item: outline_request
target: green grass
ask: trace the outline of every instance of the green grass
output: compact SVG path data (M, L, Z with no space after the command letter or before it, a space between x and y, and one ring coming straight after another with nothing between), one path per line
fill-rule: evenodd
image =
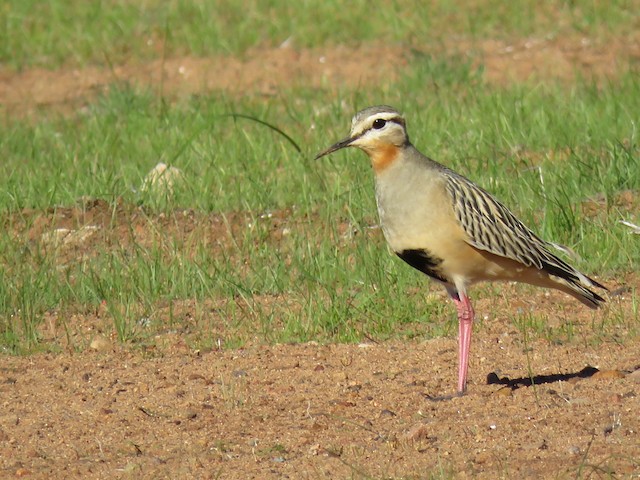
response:
M367 336L376 337L452 334L452 313L437 301L424 301L427 282L388 253L379 233L368 228L377 222L370 169L364 154L352 150L315 162L312 154L346 134L351 113L337 107L319 116L312 112L327 100L319 93L291 91L287 97L308 99L293 118L281 113L290 106L277 99L267 103L202 97L159 110L153 95L124 87L98 99L89 111L73 117L58 116L38 123L17 120L10 122L0 145L3 183L0 200L6 232L0 248L3 283L0 298L5 347L14 351L38 345L38 327L45 311L77 311L106 302L110 322L121 341L146 342L169 321L165 306L186 298L202 305L212 299L224 304L215 315L202 310L190 327L195 344L214 344L217 333L235 345L258 336L268 341L357 340ZM633 213L618 209L611 201L620 190L640 191L640 160L632 114L640 107L637 77L630 75L597 90L588 83L576 83L569 92L560 85L498 89L484 85L463 65L446 67L425 62L400 80L398 91L418 91L427 77L441 83L436 96L426 88L413 105L377 91L343 93L361 106L383 100L404 108L415 145L489 189L548 238L570 245L581 257L580 268L609 275L633 269L640 257L640 243L616 222ZM80 198L104 198L112 212L114 225L126 223L133 214L145 216L146 241L114 243L104 240L94 255L62 262L55 250L43 251L41 239L26 238L33 216L20 226L25 210L77 205ZM179 226L183 209L192 209L204 218L217 212L246 212L248 217L224 249L213 252L195 236L164 231L158 220L163 216ZM186 182L177 185L174 196L156 198L141 191L144 175L160 160L182 169ZM301 156L284 137L257 123L225 117L230 111L243 112L279 126L304 148ZM286 221L291 234L273 241L268 213L291 209ZM579 204L600 194L604 200L602 215L585 217ZM336 230L340 222L350 224L351 236ZM138 321L149 317L154 328L141 328ZM568 150L559 162L552 153Z
M178 331L195 347L240 345L248 341L346 341L454 334L453 310L444 302L426 297L428 281L390 255L378 230L368 228L377 222L371 172L365 154L351 149L314 162L313 155L347 134L351 116L359 108L380 102L395 105L406 113L411 139L421 151L461 172L492 192L544 237L567 245L577 251L579 268L609 277L635 269L640 259L640 242L617 222L621 219L639 220L627 206L616 203L620 193L629 190L637 201L640 189L637 113L640 109L640 80L632 70L597 85L583 78L570 85L555 83L493 86L483 82L481 73L462 59L443 59L417 54L395 83L366 89L340 89L338 96L319 90L290 88L275 98L233 98L217 93L170 103L152 93L119 83L72 116L50 112L27 120L4 118L0 147L0 216L5 234L0 237L0 345L6 352L23 352L41 348L85 348L89 339L72 320L78 316L92 317L95 328L114 333L122 342L152 346L162 332ZM151 24L170 25L172 50L208 54L217 52L201 24L192 31L175 20L195 18L217 21L204 3L147 2L138 7L126 2L45 3L51 21L49 30L20 2L9 2L1 11L12 28L28 19L33 37L13 38L12 66L98 61L104 44L117 51ZM454 12L443 1L434 5L432 16L415 19L405 14L410 5L398 3L391 28L403 42L425 22L454 36L459 23L441 24L444 14L474 22L470 35L492 34L508 16L504 32L537 32L549 28L531 2L517 12L502 1L492 10ZM53 248L40 234L56 226L41 227L43 221L71 207L87 209L93 198L104 201L102 227L86 245ZM260 34L251 25L278 10L258 6L236 22L237 39L225 31L217 33L231 42L224 49L236 53L257 42L275 42L292 20L280 16ZM303 22L309 45L322 44L330 31L350 32L351 39L375 39L384 22L372 19L368 29L347 18L342 28L308 19ZM597 3L579 7L584 28L628 25L628 3L618 2L606 10ZM142 189L145 174L161 161L181 169L184 179L171 195L156 195ZM61 16L65 6L97 26L83 32L79 24L63 30ZM48 314L64 327L65 336L47 340L43 321ZM231 112L255 117L288 133L303 150L300 154L284 136L251 119L230 117ZM541 326L537 334L572 339L574 331L551 332ZM152 55L134 44L124 56ZM595 215L582 208L596 199L602 203ZM564 2L556 14L562 16L579 8ZM230 236L218 228L214 237L213 217L234 233ZM616 317L610 324L633 324L633 319ZM192 43L196 37L209 47L198 50ZM288 235L274 236L274 229L287 227ZM326 15L335 17L336 6L326 5ZM275 227L268 216L283 217ZM355 9L369 8L366 2L353 4ZM106 37L90 45L98 34Z
M253 47L276 46L290 38L298 48L367 41L392 42L416 45L454 44L461 39L471 40L488 36L505 39L516 36L561 37L570 33L598 40L605 31L624 35L637 29L637 2L630 0L573 2L569 1L539 2L532 0L513 2L490 0L468 2L432 1L428 5L416 0L380 3L373 6L366 0L351 1L347 11L341 2L311 1L293 3L282 0L240 2L228 0L206 1L154 0L134 1L32 0L7 0L0 9L0 62L18 69L30 66L57 67L64 64L83 65L88 63L117 64L126 60L178 55L240 54Z

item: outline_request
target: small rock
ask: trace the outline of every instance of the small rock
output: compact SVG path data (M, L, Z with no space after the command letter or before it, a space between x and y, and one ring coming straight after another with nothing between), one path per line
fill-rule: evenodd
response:
M300 437L299 445L302 446L306 446L310 445L313 441L314 439L313 435L308 434L310 435L304 435Z
M594 374L591 378L599 380L617 379L624 378L625 374L618 370L600 370Z
M99 352L105 352L110 350L112 346L110 341L105 336L101 335L97 335L97 336L93 338L90 344L90 348Z
M579 455L581 452L579 447L577 446L571 446L570 448L569 446L568 453L571 455Z
M614 404L618 404L622 403L623 396L620 394L613 394L608 396L608 404L610 405Z
M210 439L206 437L202 437L194 440L194 445L198 447L201 451L209 450L211 445L210 444Z
M336 406L350 408L356 406L355 402L339 399L341 400L334 400L330 402L331 404Z
M20 421L18 416L14 414L10 414L8 415L4 415L0 416L0 425L7 426L13 426L17 425L21 422Z
M344 372L343 371L340 371L336 372L332 375L335 381L342 382L346 381L348 379L348 375Z
M311 431L317 431L326 430L327 428L327 426L323 424L318 422L314 422L311 427Z
M130 462L124 466L121 470L123 472L128 474L140 469L140 465L136 463L132 462Z
M52 231L43 233L42 238L43 243L54 247L58 247L64 245L79 245L83 243L99 230L100 226L90 225L86 225L77 230L64 228L59 228Z
M183 180L183 175L181 171L175 167L171 167L160 161L147 175L144 180L142 187L142 191L150 191L155 193L168 194L172 194L176 183L179 180Z
M489 462L490 462L493 457L494 453L490 451L489 451L484 450L477 453L474 459L474 463L479 464L483 464Z
M513 391L511 387L507 386L505 386L496 391L491 394L494 396L511 396L513 395Z
M412 441L419 441L428 439L430 431L428 425L424 424L425 423L421 423L415 425L406 433L405 438Z
M136 323L139 327L146 328L150 327L151 325L151 319L147 317L140 317Z

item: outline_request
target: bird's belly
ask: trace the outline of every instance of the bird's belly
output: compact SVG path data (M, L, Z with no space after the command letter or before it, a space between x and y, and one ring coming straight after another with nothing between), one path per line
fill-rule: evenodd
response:
M410 206L397 207L390 209L384 208L379 208L380 221L384 235L391 249L410 265L428 275L446 283L453 283L452 275L457 268L449 264L465 246L459 226L451 221L435 209L426 209L419 212L411 210Z

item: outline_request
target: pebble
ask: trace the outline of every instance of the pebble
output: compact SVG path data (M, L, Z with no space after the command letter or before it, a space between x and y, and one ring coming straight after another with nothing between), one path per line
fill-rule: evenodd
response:
M175 167L170 166L160 161L147 175L145 178L141 189L144 191L151 191L155 193L166 194L172 194L177 181L184 180L184 177L182 171Z
M43 233L42 238L43 243L56 247L64 245L81 245L92 236L100 227L93 225L86 225L76 230L63 228L59 228L52 231Z
M106 337L102 335L98 335L93 338L89 346L92 349L99 352L105 352L110 350L112 345L110 341Z
M348 379L348 375L345 372L341 371L337 371L339 372L334 372L332 376L335 381L339 382L343 382L347 380Z
M388 409L383 409L380 413L380 417L394 417L398 415L394 412Z
M429 438L430 431L428 425L423 423L420 423L415 425L406 433L405 437L407 440L416 441L425 440Z
M600 380L617 379L624 378L625 374L618 370L601 370L593 374L591 378Z
M511 396L513 395L513 391L511 387L507 386L505 386L496 391L491 395L496 396Z
M0 425L7 426L14 426L19 424L20 422L19 417L15 414L7 414L9 415L4 415L0 416Z

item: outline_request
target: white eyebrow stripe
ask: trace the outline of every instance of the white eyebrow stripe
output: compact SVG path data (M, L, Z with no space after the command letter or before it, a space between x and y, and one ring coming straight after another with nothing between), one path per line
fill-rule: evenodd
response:
M358 123L361 125L365 126L362 130L357 132L353 132L352 137L359 137L363 135L368 131L373 129L373 124L375 120L380 119L390 122L395 123L405 128L405 123L404 118L400 116L397 113L390 112L386 113L380 113L373 115ZM356 126L355 123L352 128Z

